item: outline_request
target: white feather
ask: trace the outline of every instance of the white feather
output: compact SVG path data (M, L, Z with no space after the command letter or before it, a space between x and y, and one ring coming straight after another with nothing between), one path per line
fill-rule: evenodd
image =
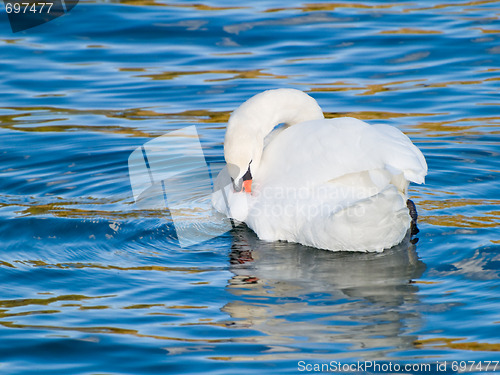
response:
M427 168L424 156L400 130L386 125L371 125L353 118L323 119L314 100L309 96L297 90L279 89L258 94L242 105L231 118L225 141L225 156L228 163L234 162L232 178L239 179L250 164L253 180L252 193L234 192L232 185L226 189L226 199L219 193L213 196L214 207L227 215L244 222L262 239L269 241L283 240L329 250L380 251L398 244L404 237L411 221L406 204L406 192L409 182L423 183ZM282 121L292 125L269 134ZM226 172L225 177L219 176L219 183L229 180Z

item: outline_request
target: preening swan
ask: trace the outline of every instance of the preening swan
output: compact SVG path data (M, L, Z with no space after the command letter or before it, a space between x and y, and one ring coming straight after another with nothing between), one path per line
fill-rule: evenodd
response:
M217 210L236 220L244 222L263 240L272 241L282 240L334 251L380 251L400 243L410 226L411 219L406 202L409 182L422 183L427 172L426 161L420 150L398 129L385 125L371 125L353 118L324 119L322 110L314 99L301 91L293 89L278 89L262 92L249 99L233 112L228 122L224 144L224 155L228 166L218 176L211 202Z

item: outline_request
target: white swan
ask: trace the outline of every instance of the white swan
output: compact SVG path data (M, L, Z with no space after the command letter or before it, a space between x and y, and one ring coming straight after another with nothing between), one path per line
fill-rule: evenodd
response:
M282 240L334 251L380 251L400 243L410 226L411 220L407 206L407 189L409 182L423 183L427 170L426 161L420 150L398 129L385 125L371 125L353 118L324 119L321 108L312 97L296 89L278 89L263 92L252 97L233 112L228 122L224 145L224 155L228 166L218 175L212 200L214 208L230 217L246 223L262 240L273 241ZM273 130L279 124L285 124Z

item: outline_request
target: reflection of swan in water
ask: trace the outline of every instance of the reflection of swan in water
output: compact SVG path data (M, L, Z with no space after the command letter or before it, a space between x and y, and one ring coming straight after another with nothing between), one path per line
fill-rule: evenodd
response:
M296 340L306 340L313 346L327 345L328 352L348 352L370 349L370 353L363 354L364 358L381 358L384 352L393 352L395 348L409 349L416 338L409 333L418 328L420 319L414 307L419 303L416 293L418 289L410 280L420 277L425 269L425 265L417 257L415 246L408 235L402 243L381 253L335 253L283 242L272 243L261 241L244 226L235 228L231 256L232 272L236 275L229 281L228 289L240 299L226 305L223 309L235 319L234 326L247 327L261 332L266 335L256 339L267 345L292 343Z

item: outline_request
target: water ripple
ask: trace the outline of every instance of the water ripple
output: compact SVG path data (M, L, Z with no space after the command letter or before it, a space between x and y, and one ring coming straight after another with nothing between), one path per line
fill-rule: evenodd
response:
M1 18L0 106L0 283L3 287L0 303L2 370L14 374L30 372L35 366L40 374L97 373L172 373L271 372L296 373L297 361L374 360L418 362L491 360L498 347L499 270L500 180L500 117L498 113L500 13L496 0L413 2L260 2L240 5L226 0L197 3L148 0L84 0L67 15L32 30L11 34L7 17ZM154 137L195 124L208 163L223 163L224 129L232 109L261 90L291 86L308 92L320 102L327 118L349 116L399 127L424 152L430 168L425 185L409 187L419 215L419 238L379 254L336 254L283 242L261 242L245 226L188 249L180 248L169 211L135 207L126 164L130 153ZM182 214L201 215L199 210Z

